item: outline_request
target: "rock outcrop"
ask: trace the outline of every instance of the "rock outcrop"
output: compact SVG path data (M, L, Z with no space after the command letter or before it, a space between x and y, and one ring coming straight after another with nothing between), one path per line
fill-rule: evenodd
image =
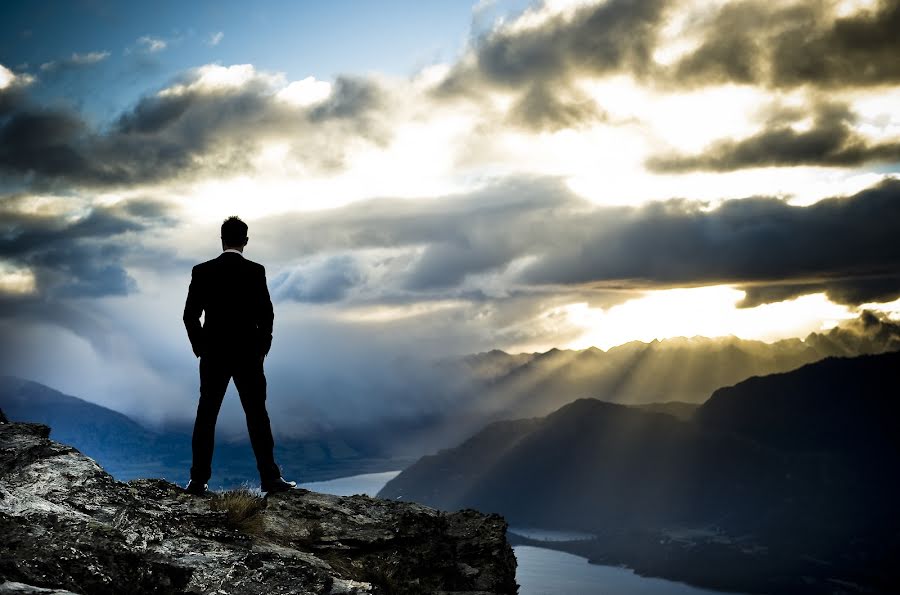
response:
M219 496L200 498L187 495L179 487L162 480L117 481L92 460L72 448L48 439L49 427L33 424L0 422L0 593L79 593L83 594L144 593L276 594L285 593L453 593L462 594L515 593L515 558L506 538L506 524L502 517L466 510L449 514L419 505L358 496L340 497L299 490L255 500L256 509L234 518Z

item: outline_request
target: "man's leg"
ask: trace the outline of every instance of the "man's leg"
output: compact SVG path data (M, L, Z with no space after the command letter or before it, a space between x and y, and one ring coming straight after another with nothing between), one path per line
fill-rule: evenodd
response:
M268 481L277 479L282 475L274 459L274 442L265 403L266 399L266 381L264 373L262 360L254 355L242 360L235 366L234 379L246 417L248 431L261 479L264 484Z
M191 480L203 484L207 483L211 475L211 464L213 455L216 421L230 378L230 372L225 361L213 356L202 356L200 360L200 396L192 439L192 449L193 461L191 469Z

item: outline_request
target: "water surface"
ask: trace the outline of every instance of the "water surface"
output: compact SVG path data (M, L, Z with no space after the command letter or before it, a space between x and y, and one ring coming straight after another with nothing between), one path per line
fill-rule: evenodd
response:
M401 471L389 471L387 472L372 473L343 477L325 481L300 484L303 488L322 493L343 496L362 494L368 495L373 497L383 488L386 483L398 475Z
M704 589L664 579L643 577L626 568L589 564L586 558L562 552L531 546L515 546L514 550L518 564L516 578L520 586L519 595L723 595L722 592Z

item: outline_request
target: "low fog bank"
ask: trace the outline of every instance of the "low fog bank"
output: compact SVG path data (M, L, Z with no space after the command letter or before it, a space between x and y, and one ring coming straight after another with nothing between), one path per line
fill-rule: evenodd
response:
M463 325L457 335L438 336L416 316L390 321L348 321L329 315L328 309L282 308L281 327L277 327L272 351L267 361L268 405L275 433L282 439L312 439L324 436L352 437L367 450L389 456L416 456L455 444L493 420L545 415L578 398L589 397L628 404L668 401L703 402L714 390L751 376L789 370L830 355L855 355L900 349L900 324L868 312L829 331L773 343L727 338L680 338L648 343L633 342L608 350L551 350L543 353L511 354L496 350L462 357L444 355L474 338ZM18 349L3 353L4 373L34 380L123 413L156 431L188 431L194 421L198 384L196 363L185 338L151 333L159 308L148 308L145 316L133 319L99 346L73 333L66 335L37 325L3 331L19 333ZM232 384L222 410L219 428L223 440L246 441L245 420ZM138 345L127 340L129 334L155 338L153 343ZM448 310L444 328L461 313Z
M269 362L270 409L276 434L285 438L312 438L329 435L353 440L367 451L387 456L417 456L456 444L494 420L543 416L577 399L587 397L626 404L678 401L701 404L718 388L734 384L752 376L791 370L829 356L850 356L900 350L900 324L868 311L826 332L770 343L729 338L678 338L648 343L634 342L604 351L594 348L583 350L552 350L541 353L511 354L496 350L462 357L435 357L440 352L427 346L428 337L421 337L423 349L411 354L407 342L416 340L416 321L401 322L392 333L376 332L380 326L343 325L339 334L331 324L307 320L302 325L308 332L301 337L282 337L283 347L277 341ZM224 406L225 426L233 439L245 441L244 423L236 394Z

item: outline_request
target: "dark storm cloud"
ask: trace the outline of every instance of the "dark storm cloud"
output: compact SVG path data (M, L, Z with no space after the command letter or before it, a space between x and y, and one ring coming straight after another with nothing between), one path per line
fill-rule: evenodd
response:
M510 31L504 28L489 34L475 46L475 66L462 63L446 82L444 90L450 93L474 79L502 87L517 88L538 82L555 82L569 76L574 72L586 74L604 74L624 70L643 72L651 62L656 30L662 19L665 3L660 0L612 0L595 5L581 8L572 17L556 16L536 27Z
M202 74L195 71L173 83L181 86L181 91L144 96L133 108L120 115L107 130L100 131L88 125L79 114L65 109L41 107L4 93L0 98L0 115L7 114L0 122L0 171L13 181L29 183L37 187L78 185L85 186L110 186L160 182L201 173L232 173L252 168L248 160L265 140L276 138L296 143L292 153L311 169L333 169L342 166L345 144L356 138L383 145L390 137L389 127L373 114L386 106L382 91L373 82L339 77L329 98L311 107L299 108L277 99L268 80L258 76L240 86L221 88L190 87Z
M127 240L123 239L126 233L144 231L154 224L166 221L165 206L151 201L137 201L111 207L94 209L84 217L71 222L60 216L31 214L17 207L18 197L5 197L0 204L0 256L6 263L31 270L35 278L36 296L2 296L4 300L15 302L40 302L46 304L48 300L73 297L98 297L110 295L125 295L137 289L134 280L129 276L122 263L124 257L131 249Z
M12 82L14 83L4 88L0 88L0 120L21 107L25 102L26 97L22 84L13 84L17 81Z
M0 171L50 177L66 176L76 171L81 175L94 176L92 165L77 147L78 139L87 132L85 124L75 113L59 110L30 109L15 112L0 125Z
M655 61L654 52L661 47L660 28L674 12L688 9L675 0L610 0L578 9L571 15L557 15L535 25L499 28L473 41L470 54L458 62L435 92L436 98L481 100L488 89L514 93L510 124L549 131L588 124L603 118L602 99L583 101L579 98L577 80L626 74L646 84L670 90L728 83L748 84L772 88L807 86L825 89L896 84L900 79L900 0L881 0L874 9L837 18L833 4L822 0L786 3L751 0L730 3L687 14L680 38L699 42L696 48L670 66Z
M550 89L544 85L537 84L525 92L513 106L507 118L508 123L522 128L540 131L553 131L568 128L578 128L607 119L606 115L591 98L574 89L563 91Z
M693 203L674 202L655 204L619 214L612 223L614 212L599 212L568 231L569 248L546 254L524 272L523 278L534 283L591 283L616 281L674 286L778 280L780 285L820 282L830 287L848 303L867 301L873 293L865 288L879 287L879 297L892 299L900 294L900 245L894 240L900 228L900 181L888 181L850 197L827 199L808 207L795 207L774 198L751 198L727 201L714 211L703 211Z
M311 121L323 121L337 119L353 119L362 117L383 106L386 100L382 90L373 82L362 78L342 76L336 79L332 93L327 100L314 106L310 111L308 116Z
M746 293L745 298L739 303L740 307L754 307L762 304L782 301L815 293L824 293L834 303L854 305L892 301L900 297L900 274L886 273L868 278L862 276L801 283L771 284L741 287Z
M900 0L881 0L873 11L864 11L844 17L834 17L830 4L819 0L784 4L752 0L725 5L702 23L699 30L701 42L696 50L678 62L669 74L670 84L690 86L731 82L754 84L772 87L792 87L800 85L827 87L873 86L895 84L900 80L900 35Z
M900 161L900 142L872 143L853 130L855 116L847 106L839 104L821 104L812 109L813 123L808 130L798 131L791 127L791 120L799 121L807 115L800 110L793 110L792 114L782 112L774 115L762 131L750 137L738 140L723 139L714 143L697 155L664 154L649 158L645 164L653 171L667 173L703 170L728 171L752 167L809 165L818 166L853 166L882 161Z
M501 28L488 34L476 42L470 60L462 60L452 71L437 91L438 97L479 97L485 87L520 92L513 116L513 124L531 124L536 129L553 129L564 128L600 117L602 112L579 96L572 82L580 75L598 76L627 71L641 77L649 72L658 27L662 21L666 3L661 0L610 0L601 4L580 8L571 17L556 16L537 26L519 30Z
M554 288L561 293L573 288L598 287L613 290L631 290L725 283L749 286L748 305L820 290L826 291L837 301L854 304L900 297L900 242L900 181L888 181L850 197L827 199L808 207L792 206L782 200L764 197L729 200L711 211L702 203L676 200L635 207L596 207L575 197L560 183L543 179L496 186L470 196L420 201L373 201L322 213L285 217L261 223L274 246L299 254L333 251L351 252L375 248L406 248L413 257L379 288L384 294L405 289L411 302L419 295L452 295L476 276L503 277L506 288Z

